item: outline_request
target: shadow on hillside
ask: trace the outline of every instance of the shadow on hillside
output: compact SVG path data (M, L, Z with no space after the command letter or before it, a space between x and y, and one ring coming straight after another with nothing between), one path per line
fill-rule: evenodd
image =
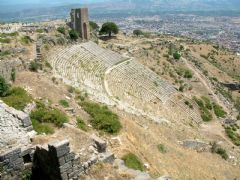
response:
M112 37L106 36L101 36L98 38L104 41L107 41L112 39L116 39L116 36L110 36Z
M230 83L226 84L228 83L222 83L223 85L232 91L239 91L240 89L240 84L239 84L235 83L237 84Z

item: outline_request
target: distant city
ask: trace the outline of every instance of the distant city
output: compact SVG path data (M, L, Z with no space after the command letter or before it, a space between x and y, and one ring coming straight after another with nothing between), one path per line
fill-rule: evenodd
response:
M107 21L113 21L118 24L121 30L127 33L131 32L135 29L144 29L142 30L157 32L161 34L165 34L190 37L191 38L201 40L209 40L230 49L235 52L240 53L240 10L234 10L234 5L238 6L239 2L232 0L228 2L234 3L230 6L232 10L223 10L224 5L229 1L224 1L224 3L217 6L216 10L196 10L197 6L195 3L195 10L190 11L191 3L188 3L186 7L179 1L177 5L173 3L169 4L163 3L166 1L156 1L152 4L145 0L140 1L146 3L140 3L132 4L125 0L118 3L114 2L110 3L102 3L89 5L90 13L90 19L97 22L100 25ZM69 17L69 12L72 7L84 6L79 4L74 5L68 5L55 7L41 8L43 7L36 8L36 7L25 10L16 10L14 5L11 10L6 9L2 12L0 12L0 21L7 22L31 22L46 21L58 19L64 20ZM167 8L172 8L178 5L182 5L183 7L178 9L187 9L187 11L177 10L166 11ZM205 7L206 3L202 3L200 7ZM145 7L144 5L149 5ZM213 5L209 7L214 7Z
M164 14L166 15L144 16L135 16L111 18L95 18L95 20L101 24L102 23L108 21L114 21L119 25L121 30L127 33L131 32L135 29L144 29L142 30L157 32L161 34L165 34L190 37L194 39L203 40L208 40L212 41L232 50L232 51L240 53L240 17L216 16L203 16L183 14Z

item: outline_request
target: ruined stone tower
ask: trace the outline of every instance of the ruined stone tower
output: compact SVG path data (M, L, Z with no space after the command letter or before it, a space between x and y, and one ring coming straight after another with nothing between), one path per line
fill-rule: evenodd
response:
M89 40L90 36L89 18L88 13L88 8L79 8L77 9L72 9L71 12L71 28L78 32L80 35L80 37L86 40Z

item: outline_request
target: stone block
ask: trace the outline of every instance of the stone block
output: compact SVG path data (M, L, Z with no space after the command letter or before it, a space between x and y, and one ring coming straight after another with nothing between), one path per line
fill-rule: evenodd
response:
M68 180L68 176L67 173L62 173L61 176L62 180Z
M9 159L10 162L14 162L15 161L19 158L19 154L13 154Z
M16 148L18 149L10 150L6 152L0 156L1 159L8 159L15 154L20 154L21 153L21 149L20 148Z
M89 161L92 163L90 164L94 164L97 163L98 159L96 156L92 156Z
M72 169L72 162L67 162L69 163L66 163L62 166L60 168L60 172L62 173L67 172L71 167Z
M83 169L78 169L80 170L76 170L72 172L67 176L70 178L74 178L75 177L76 178L80 176L83 171Z
M65 155L70 152L69 141L65 140L66 141L63 141L49 145L49 149L55 149L57 154L57 157L61 157Z
M92 135L92 138L97 147L98 152L105 152L107 147L107 145L106 141L105 141L98 137L94 135L93 137Z
M74 162L73 160L74 164L76 163L77 164L81 163L80 162L80 156L79 155L75 155Z
M5 156L4 155L0 155L0 162L3 162L5 160Z
M100 161L107 163L114 163L112 162L116 159L115 158L114 154L110 152L106 152L106 153L101 154L100 159Z
M88 169L89 168L89 164L86 162L84 162L83 165L84 170Z
M29 147L25 149L22 149L22 151L20 155L22 156L20 157L22 157L28 154L33 154L33 151L36 149L32 147Z
M66 157L60 157L58 160L60 166L62 166L66 163L65 158Z
M52 144L52 147L53 145L56 149L57 148L65 146L69 146L69 141L67 140L63 140L63 141Z
M167 175L159 177L158 178L157 180L172 180L172 177Z
M75 156L75 153L71 152L69 154L65 155L65 161L68 162L74 160Z
M5 172L9 173L15 170L13 168L9 168L5 170L7 171Z
M29 115L21 111L15 111L14 114L15 112L15 117L16 117L21 120L23 127L27 127L32 125L30 118L31 117L27 116Z
M9 159L5 159L3 162L4 165L9 164L10 164L10 160Z
M69 174L73 172L73 167L72 167L67 170L67 174Z
M30 171L33 165L32 163L25 163L24 165L24 169L29 169Z

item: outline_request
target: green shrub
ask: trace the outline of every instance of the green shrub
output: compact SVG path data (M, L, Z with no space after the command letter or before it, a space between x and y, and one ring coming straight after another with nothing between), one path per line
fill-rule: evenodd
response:
M77 121L77 126L78 128L84 130L82 131L87 131L88 130L87 126L84 121L80 118L78 116Z
M26 169L24 173L23 171L22 178L20 179L25 180L31 180L32 172L28 170L26 172Z
M179 87L179 91L182 92L184 91L184 85L182 85Z
M79 37L78 31L77 33L75 30L70 30L69 33L70 38L73 40L77 40Z
M32 97L29 95L28 94L23 88L19 87L15 87L13 88L8 92L6 96L1 99L8 105L18 110L23 110L27 104L32 102Z
M11 42L12 41L8 38L0 38L0 43L6 43L6 44Z
M65 35L65 28L63 27L58 27L57 30L58 32Z
M48 61L45 61L45 67L46 67L52 70L53 69L51 65Z
M38 70L38 69L42 69L42 64L38 62L34 61L31 61L30 63L29 70L35 72L39 71Z
M240 98L239 96L236 100L235 105L236 109L240 111Z
M11 33L0 33L0 37L4 38L7 37L13 37L18 35L18 32L15 32Z
M28 45L28 44L32 42L32 39L28 36L24 36L20 38L22 39L20 40L22 44Z
M129 153L125 155L122 157L122 159L127 167L137 170L144 171L144 167L143 164L136 155L132 153Z
M196 103L197 103L200 108L204 108L204 102L202 100L195 97L193 98Z
M205 107L210 110L212 110L212 106L211 102L207 97L203 96L201 97L202 99L205 103Z
M160 152L162 153L166 153L167 151L167 150L164 144L159 144L157 147Z
M237 117L237 120L240 120L240 112Z
M189 79L191 79L193 76L193 74L191 70L183 68L180 68L176 69L177 74L182 77Z
M209 111L205 110L203 111L201 111L201 118L204 120L202 121L208 122L212 120L212 115Z
M44 49L49 50L50 49L48 44L44 44Z
M60 99L59 104L66 108L69 107L69 103L65 100L61 100Z
M2 51L0 52L0 56L6 56L11 54L9 50L5 50L7 51Z
M99 28L98 24L92 21L89 22L89 23L91 31L98 31L99 29Z
M212 116L211 111L209 111L209 109L210 107L207 108L207 106L209 106L208 102L209 103L207 98L198 99L199 98L194 97L193 100L198 104L201 115L201 117L203 120L203 121L207 122L211 121L213 117ZM205 100L202 100L203 99Z
M224 159L227 160L229 158L227 153L225 149L221 148L218 148L216 152L218 154Z
M184 78L191 79L193 76L192 71L190 70L185 70L184 74Z
M210 142L211 147L211 151L212 153L216 153L220 155L223 159L227 160L229 157L226 151L226 150L221 147L215 142L211 143Z
M14 83L16 79L16 69L14 67L11 72L11 79Z
M236 146L240 146L240 135L236 132L230 127L225 127L225 131L228 136Z
M95 103L83 101L84 102L80 102L80 104L87 113L91 115L91 121L90 121L93 127L98 130L101 130L108 133L113 134L118 133L120 130L122 126L121 125L118 116L114 113L109 110L107 106L101 106Z
M37 29L36 32L39 33L43 33L45 31L42 29Z
M31 119L31 120L35 120L39 122L40 123L52 123L56 125L58 127L62 127L63 124L69 121L68 120L67 116L64 113L59 110L55 108L46 107L43 103L39 102L37 102L37 108L33 111L32 111L30 115Z
M224 118L226 114L226 113L221 106L220 106L215 103L213 103L213 109L215 114L219 119L219 117Z
M193 109L193 105L188 101L183 102L191 109Z
M174 52L173 54L173 58L176 60L178 60L182 57L181 56L178 52Z
M32 119L32 125L34 130L39 134L44 134L42 133L48 134L52 134L54 133L54 129L50 126L50 124L45 123L41 123L34 119Z
M70 93L74 93L75 92L75 88L71 86L68 87L68 92Z
M1 75L0 77L0 97L2 97L6 96L6 95L8 91L10 86L9 85L6 81Z
M133 31L133 34L137 36L138 36L145 34L141 31L143 30L137 29Z

